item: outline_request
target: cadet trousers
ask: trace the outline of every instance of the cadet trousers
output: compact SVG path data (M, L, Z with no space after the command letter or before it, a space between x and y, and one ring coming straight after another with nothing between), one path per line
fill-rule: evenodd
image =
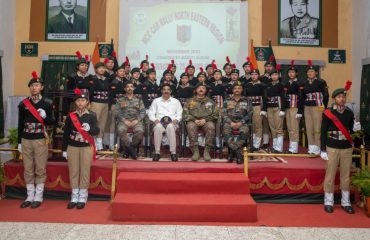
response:
M299 125L300 119L298 118L297 120L296 115L298 112L298 108L287 108L285 112L286 116L287 129L289 134L289 138L290 142L299 142Z
M284 135L283 130L283 117L279 117L280 109L279 107L274 107L272 108L267 108L267 116L269 125L271 132L272 138L276 138Z
M90 184L90 171L91 165L93 158L93 149L91 146L83 147L76 147L68 145L67 149L68 163L70 183L72 189L88 189Z
M108 104L106 103L102 103L92 102L91 105L90 110L96 113L97 117L97 123L100 130L98 135L96 137L98 138L102 138L104 134L105 127L107 123L109 108Z
M352 155L353 149L351 148L342 149L338 149L327 147L326 150L327 150L328 158L325 177L324 184L324 193L333 193L335 189L335 179L337 172L338 166L339 164L340 176L340 189L343 191L350 191L350 171L352 163Z
M47 175L46 174L46 168L48 156L48 146L44 138L42 139L36 139L32 140L21 138L22 149L22 153L24 169L24 178L26 184L40 184L45 183Z
M261 110L261 106L253 106L252 126L253 130L253 134L257 137L261 139L262 137L263 128L262 126L263 116L260 115Z
M308 143L308 145L314 145L320 147L321 145L320 140L322 119L323 109L317 106L305 106L304 109L305 123L306 127L306 131Z

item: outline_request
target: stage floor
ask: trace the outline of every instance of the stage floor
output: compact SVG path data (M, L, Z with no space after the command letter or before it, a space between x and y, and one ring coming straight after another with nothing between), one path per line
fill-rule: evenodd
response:
M323 183L325 172L325 161L320 158L300 158L292 156L278 159L261 159L249 161L249 168L250 188L252 194L271 195L302 194L320 194L323 190ZM178 162L172 162L167 159L162 159L158 162L153 162L149 159L130 160L120 159L117 164L118 175L121 172L177 172L240 173L244 171L244 167L235 163L228 163L224 160L215 159L210 162L198 161L200 162L193 162L188 159L182 159ZM109 196L111 188L112 158L101 156L93 164L91 170L91 175L90 194ZM46 186L46 190L70 192L67 162L62 162L48 162L47 170L48 174ZM6 181L6 185L10 187L24 187L23 172L23 166L22 162L8 161L4 166Z

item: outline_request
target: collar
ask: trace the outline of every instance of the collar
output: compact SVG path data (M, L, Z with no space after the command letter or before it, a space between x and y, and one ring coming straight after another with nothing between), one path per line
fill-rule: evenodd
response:
M172 98L171 96L170 98L166 100L162 97L161 96L161 101L164 102L171 102Z
M38 103L40 100L41 102L42 96L43 95L39 94L35 96L30 96L30 100L34 103Z
M289 81L290 83L298 81L297 80L297 78L293 78L295 79L289 79Z
M90 74L87 72L84 74L83 74L79 71L78 70L76 74L80 77L83 77L84 78L88 76Z
M90 112L86 109L88 108L85 109L81 112L77 110L74 112L80 117L85 114L88 114Z
M345 110L346 108L346 106L340 106L336 104L334 104L333 107L333 109L342 114Z
M66 18L66 19L68 23L68 18L71 17L71 21L73 25L74 22L74 18L75 14L73 11L73 14L69 15L68 15L62 11L61 11L65 18Z

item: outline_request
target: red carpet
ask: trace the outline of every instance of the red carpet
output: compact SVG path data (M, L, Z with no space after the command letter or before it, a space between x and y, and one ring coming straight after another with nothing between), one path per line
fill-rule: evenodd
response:
M272 204L258 203L258 221L253 223L219 223L205 222L199 223L193 222L189 223L171 222L163 222L160 224L209 225L215 225L252 226L262 226L307 227L331 227L354 228L370 228L370 219L364 214L362 210L356 207L356 214L352 215L347 214L337 205L333 214L326 214L321 204ZM102 224L137 224L137 222L119 222L111 220L111 203L104 201L89 201L84 210L66 210L67 201L51 200L46 200L39 209L19 209L21 201L17 200L0 200L0 222L6 221L15 222L37 222L60 223ZM151 222L140 222L140 224L151 224Z
M249 193L249 183L248 178L241 173L156 173L128 172L119 174L117 185L117 194L114 199L112 205L112 219L119 221L137 221L141 222L146 221L173 222L255 222L257 219L257 205L251 197Z

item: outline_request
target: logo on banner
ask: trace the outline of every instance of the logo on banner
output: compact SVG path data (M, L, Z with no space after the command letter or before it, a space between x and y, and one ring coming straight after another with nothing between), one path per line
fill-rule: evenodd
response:
M36 43L21 43L21 56L32 57L38 56L38 44Z
M191 25L177 25L177 40L183 43L190 41L191 37Z

